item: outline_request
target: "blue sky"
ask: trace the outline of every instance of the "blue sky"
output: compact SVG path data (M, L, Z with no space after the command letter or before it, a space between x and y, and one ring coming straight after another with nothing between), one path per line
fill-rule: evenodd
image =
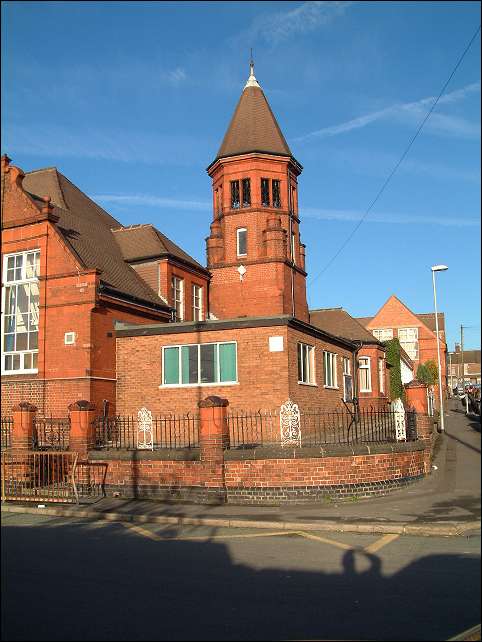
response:
M299 192L302 240L307 244L308 291L310 308L342 306L355 316L372 316L393 292L416 313L434 310L430 266L445 262L450 270L437 276L438 307L445 312L450 350L464 323L466 348L480 347L480 35L475 41L399 171L351 241L324 273L318 276L356 225L404 150L480 22L480 3L468 2L2 2L2 149L25 171L53 165L124 224L151 222L198 260L205 263L205 241L211 219L211 187L205 169L214 158L248 75L249 49L254 47L255 71L295 157L304 166Z

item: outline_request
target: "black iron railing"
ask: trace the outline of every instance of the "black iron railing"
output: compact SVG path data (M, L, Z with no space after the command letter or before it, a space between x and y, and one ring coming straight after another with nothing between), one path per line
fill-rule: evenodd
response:
M33 442L32 446L34 450L53 450L64 451L69 449L70 433L70 418L36 417L34 423L33 438Z
M300 410L301 446L307 446L382 443L393 443L401 440L397 434L397 423L401 419L395 412L371 408L359 410L352 414L344 410L328 412L317 410ZM280 417L279 411L228 411L227 420L229 431L231 448L251 448L263 445L275 445L281 443ZM406 441L415 441L417 437L415 412L407 409L405 416Z
M10 448L11 444L11 436L13 425L13 417L1 416L1 448L3 449Z
M174 415L156 416L152 418L152 449L189 449L199 447L199 416L188 413L183 415ZM100 449L127 449L134 450L138 448L140 435L138 418L134 416L117 416L113 417L98 417L94 420L95 438L95 448ZM141 435L144 443L151 441L149 431Z

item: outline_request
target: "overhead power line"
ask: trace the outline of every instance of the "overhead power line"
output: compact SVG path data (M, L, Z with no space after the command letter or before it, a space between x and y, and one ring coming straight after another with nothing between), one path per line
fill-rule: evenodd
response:
M450 75L444 84L439 94L416 131L399 159L384 182L374 198L364 213L351 232L336 252L320 272L308 281L308 285L314 283L319 277L323 275L336 259L351 240L383 193L393 177L404 160L416 139L421 132L425 124L430 117L440 99L456 72L480 31L482 25L479 25L457 62Z

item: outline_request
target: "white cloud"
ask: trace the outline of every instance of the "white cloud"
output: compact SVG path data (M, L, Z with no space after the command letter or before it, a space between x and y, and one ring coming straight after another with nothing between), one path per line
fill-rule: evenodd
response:
M336 125L323 128L293 139L296 143L315 138L323 138L333 136L353 130L362 128L376 121L384 119L407 121L411 123L421 121L436 97L432 96L413 102L395 104L381 110L378 110ZM480 137L480 124L458 117L433 112L425 127L426 128L438 133L470 138ZM437 105L452 104L462 100L474 93L480 93L480 83L476 82L442 96Z
M156 132L145 132L137 130L126 130L108 129L101 127L80 127L72 128L61 125L29 124L9 123L2 132L2 148L11 156L15 154L25 154L31 156L42 156L48 158L87 158L123 162L128 163L139 162L151 164L165 164L186 166L201 165L205 162L203 151L208 147L215 148L213 142L201 137L197 138L187 135Z
M319 27L330 22L337 17L344 14L347 9L354 2L332 1L308 1L293 9L274 13L264 13L256 17L248 28L236 36L235 41L240 42L254 42L259 39L266 41L269 45L275 45L296 35L301 35L315 30Z
M445 227L480 227L481 224L480 219L472 218L464 218L457 216L422 216L414 214L398 214L388 213L378 214L370 213L364 223L421 225L435 225ZM301 217L305 217L323 220L341 221L345 222L360 221L363 215L362 212L354 210L340 210L309 208L302 208L300 213Z
M178 85L187 79L187 74L183 68L177 67L177 68L164 73L164 77L168 80L167 81L174 85Z
M99 194L91 196L92 199L101 203L109 203L122 205L145 206L183 210L210 211L212 207L211 203L207 201L186 200L169 198L146 194L133 194L129 195L109 194Z

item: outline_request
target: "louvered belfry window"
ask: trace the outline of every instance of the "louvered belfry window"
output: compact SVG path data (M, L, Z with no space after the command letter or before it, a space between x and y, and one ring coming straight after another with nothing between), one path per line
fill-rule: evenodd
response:
M239 180L234 180L236 181L231 181L231 207L232 209L236 209L240 207L240 197Z
M269 206L270 204L269 183L269 179L263 178L261 180L261 201L263 206Z
M249 178L245 178L243 179L242 180L242 203L243 207L249 207L251 204L251 199L250 180Z

